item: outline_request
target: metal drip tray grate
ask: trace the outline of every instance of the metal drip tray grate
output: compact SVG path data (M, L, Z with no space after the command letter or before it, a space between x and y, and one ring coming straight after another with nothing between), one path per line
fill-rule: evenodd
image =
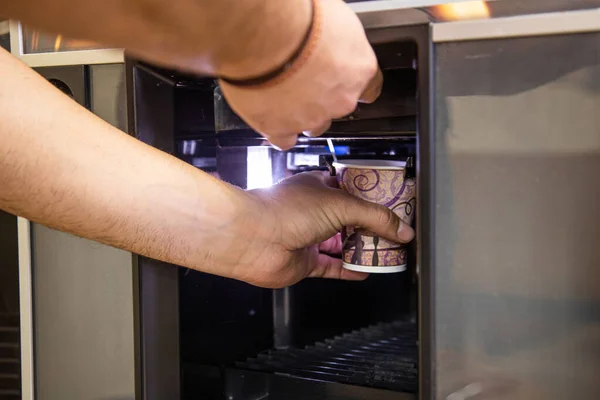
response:
M15 313L0 313L0 400L16 400L21 398L20 391L21 387L20 376L20 345L19 322L19 315Z
M418 357L417 330L414 324L403 322L395 322L377 325L320 342L302 349L271 350L258 356L236 364L238 368L290 375L294 377L386 389L403 392L416 393L418 385Z

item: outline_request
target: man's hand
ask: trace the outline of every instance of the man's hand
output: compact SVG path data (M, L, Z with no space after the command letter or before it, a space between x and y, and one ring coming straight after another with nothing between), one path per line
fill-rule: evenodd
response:
M303 66L293 75L275 86L257 89L238 87L221 82L223 92L232 108L252 127L269 139L271 143L282 149L287 149L295 145L299 133L304 133L310 136L318 136L325 132L330 125L332 119L343 117L353 112L359 101L374 102L381 92L382 78L375 55L365 35L362 25L351 9L340 0L322 0L320 4L322 15L321 27L322 31L314 52Z
M300 174L285 180L271 188L245 192L248 196L246 206L247 215L227 228L240 232L231 236L237 238L236 243L227 245L227 251L215 252L213 262L220 263L223 270L229 270L227 263L231 268L230 273L232 277L260 286L275 288L291 285L307 277L315 277L354 280L366 279L366 274L343 269L341 259L332 256L341 253L341 244L338 232L343 226L356 225L364 227L391 241L408 243L414 236L414 231L386 207L364 201L350 195L336 187L335 179L318 172Z
M21 0L0 3L0 13L8 17L21 20L29 26L75 38L98 41L108 46L127 49L129 53L156 64L198 74L227 77L238 80L262 75L284 64L302 42L310 24L310 0L197 0L193 1L175 0L165 3L152 0L137 0L114 2L100 2L93 0ZM380 95L382 80L376 58L358 18L342 0L318 0L321 13L320 33L313 52L293 75L270 88L253 90L236 87L222 83L224 94L231 106L249 125L269 139L277 147L286 149L294 146L298 134L319 135L326 131L332 119L349 115L356 107L358 101L372 102ZM70 9L72 14L64 14L63 9Z

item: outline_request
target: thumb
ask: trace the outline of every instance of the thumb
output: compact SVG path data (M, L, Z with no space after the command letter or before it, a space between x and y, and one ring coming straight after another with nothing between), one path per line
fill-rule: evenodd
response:
M378 67L376 74L369 83L359 99L359 102L366 103L373 103L380 95L382 90L383 82L383 75L380 69Z
M390 241L398 243L406 243L411 241L415 237L415 232L409 224L403 221L391 210L385 206L373 203L349 195L346 199L348 203L347 207L340 207L344 212L340 219L343 225L348 226L358 226L368 230Z

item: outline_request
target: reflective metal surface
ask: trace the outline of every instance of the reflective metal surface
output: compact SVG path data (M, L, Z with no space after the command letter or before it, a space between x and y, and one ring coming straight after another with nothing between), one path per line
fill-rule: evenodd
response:
M507 18L497 18L489 20L480 20L432 24L432 40L437 43L470 40L495 39L499 38L558 35L565 34L595 32L600 31L600 7L595 9L576 11L548 13Z
M552 13L577 10L590 10L600 7L600 0L531 0L527 1L515 0L491 0L487 1L479 0L438 1L432 0L381 0L377 1L365 1L351 2L351 6L358 15L365 27L372 28L407 26L422 24L454 21L477 20L482 20L529 15Z
M18 245L19 273L19 307L20 329L21 363L21 400L33 400L35 393L34 352L33 315L33 296L31 248L31 222L23 218L18 216L17 221Z
M600 157L600 34L579 34L575 35L438 44L435 49L435 118L436 146L435 283L437 398L450 400L470 398L519 399L596 399L600 390L600 357L596 349L600 348L600 277L598 273L600 226L597 222L600 217L600 181L597 177Z
M356 387L382 389L397 393L399 397L407 397L418 392L418 338L417 325L413 322L396 321L381 323L320 341L302 348L282 348L270 350L236 363L236 368L260 372L265 374L272 373L288 374L299 381L303 379L326 381L351 385ZM233 378L228 392L241 392L234 387L246 388L246 379L238 377L237 385ZM378 391L370 393L365 390L365 397L371 399ZM265 386L262 390L274 396Z
M21 22L14 20L9 20L11 53L22 60L25 64L31 67L68 66L103 64L122 64L124 60L124 53L122 49L108 49L85 42L68 40L59 35L47 35L35 30L23 29Z
M530 0L526 1L516 0L488 0L486 2L489 8L492 18L512 17L513 16L559 12L578 10L594 9L600 6L600 0Z
M302 400L307 399L346 400L414 400L418 397L413 394L396 392L388 390L376 389L337 383L325 382L317 379L309 380L301 380L285 374L277 374L263 373L233 369L228 369L226 373L227 384L224 399L251 399L255 400L268 399Z
M31 224L34 313L35 373L36 395L40 400L87 399L131 400L135 398L132 257L130 253L54 230L35 224ZM125 102L124 69L122 65L78 66L41 68L37 70L47 78L60 78L74 93L75 100L88 107L100 117L120 129L125 129Z
M23 48L24 54L37 53L45 53L81 50L99 49L103 47L99 44L87 41L77 40L66 38L62 35L58 34L52 34L44 33L38 30L22 25Z
M88 80L89 78L89 69L83 65L76 66L56 67L43 67L34 69L58 89L84 107L89 108L90 102L89 97L90 97Z

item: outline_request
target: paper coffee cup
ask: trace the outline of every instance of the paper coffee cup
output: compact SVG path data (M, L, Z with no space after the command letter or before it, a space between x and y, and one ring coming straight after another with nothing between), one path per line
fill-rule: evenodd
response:
M359 198L388 207L406 223L412 224L416 211L416 185L415 178L406 178L406 163L401 161L379 160L343 160L333 163L340 188ZM357 227L347 227L342 230L343 247L342 252L344 268L355 271L374 273L392 273L406 270L408 245L393 243L379 237L370 231Z

